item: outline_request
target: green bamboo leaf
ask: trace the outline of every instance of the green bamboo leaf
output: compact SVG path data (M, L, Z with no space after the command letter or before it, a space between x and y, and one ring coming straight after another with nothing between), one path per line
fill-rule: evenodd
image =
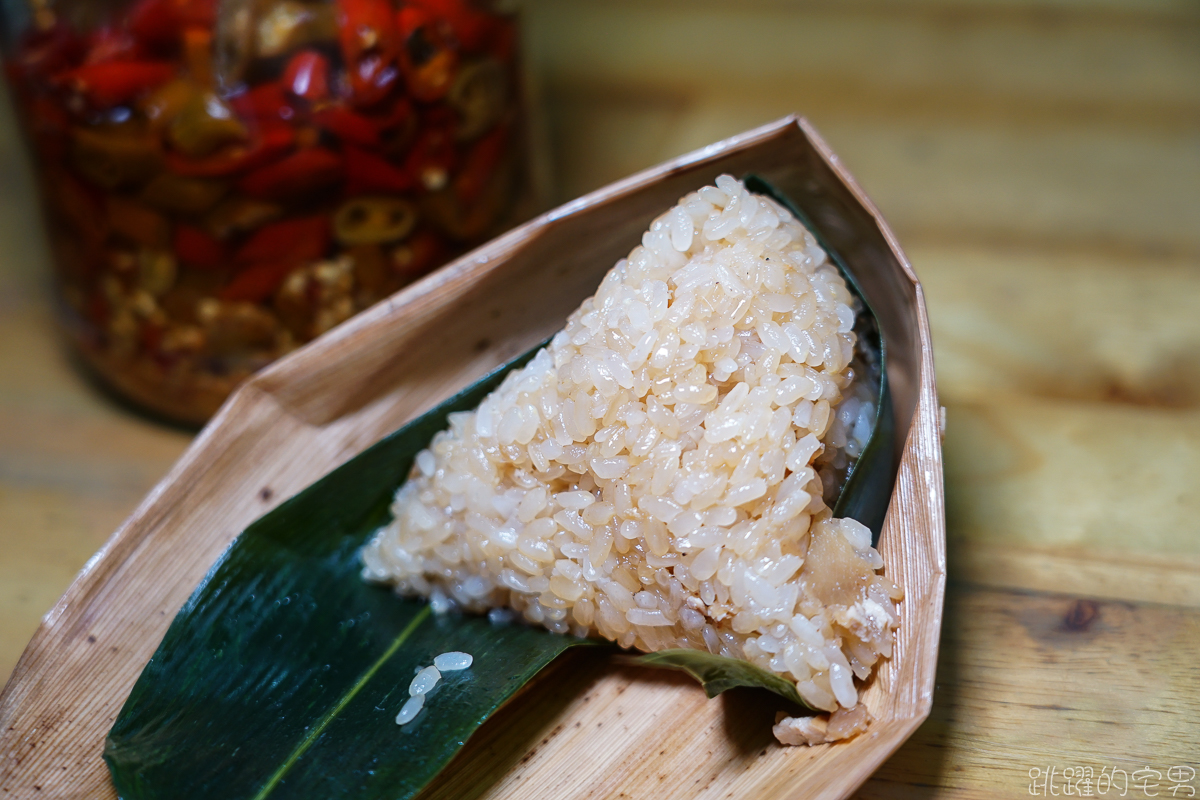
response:
M104 756L120 797L132 798L361 798L407 798L419 791L493 712L565 649L589 642L518 624L493 625L480 616L432 616L426 603L402 598L362 580L358 549L386 518L399 476L407 475L414 457L446 423L447 413L475 407L507 372L531 358L532 350L403 428L253 523L220 558L178 615L136 684L107 738ZM416 669L431 664L436 655L453 649L472 653L475 662L468 670L448 673L428 696L423 712L403 728L394 723Z
M764 688L798 705L808 707L793 683L778 675L767 671L748 662L714 654L705 651L685 649L670 649L647 654L636 658L634 662L648 666L683 670L702 684L708 697L712 698L729 689L740 687Z

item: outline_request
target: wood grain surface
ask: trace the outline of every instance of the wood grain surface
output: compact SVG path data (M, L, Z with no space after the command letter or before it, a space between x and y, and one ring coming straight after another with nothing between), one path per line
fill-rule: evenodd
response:
M527 24L555 149L559 195L563 200L655 162L795 110L811 118L885 213L923 282L932 322L941 402L947 407L946 476L949 549L947 612L932 717L860 791L863 797L1028 797L1033 768L1063 768L1157 769L1161 784L1126 796L1171 795L1170 767L1200 767L1200 736L1193 721L1200 677L1187 663L1200 621L1200 495L1195 488L1200 442L1200 8L1186 0L935 0L745 3L575 0L531 3ZM7 674L45 613L77 571L186 448L191 435L147 421L112 403L76 372L56 341L28 180L9 118L0 132L0 547L0 674Z

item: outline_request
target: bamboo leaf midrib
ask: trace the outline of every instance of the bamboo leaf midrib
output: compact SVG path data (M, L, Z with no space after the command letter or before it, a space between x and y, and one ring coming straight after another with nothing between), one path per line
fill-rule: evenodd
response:
M430 606L426 605L418 612L387 649L359 678L346 694L312 727L284 762L268 780L252 800L264 800L282 780L291 768L324 731L332 721L370 680L383 664L390 660L416 629L430 615Z

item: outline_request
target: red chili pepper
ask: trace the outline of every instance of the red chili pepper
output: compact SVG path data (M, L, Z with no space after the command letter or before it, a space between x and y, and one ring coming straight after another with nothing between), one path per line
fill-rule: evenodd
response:
M347 195L353 195L370 192L402 192L410 190L415 186L415 180L412 174L396 167L383 158L347 144L344 148L347 180L345 191Z
M328 74L329 70L329 61L325 56L314 50L305 50L296 54L289 62L284 73L283 84L290 93L311 102L325 99L329 92Z
M460 170L454 181L454 192L463 205L470 206L479 198L503 156L508 142L508 126L500 126L477 142L468 153Z
M343 176L344 170L343 158L338 154L322 147L314 147L299 151L281 160L255 170L238 183L241 192L256 198L282 200L292 198L335 183Z
M221 242L202 230L190 225L178 224L175 229L172 242L172 247L175 254L183 263L200 268L218 268L230 264L229 254Z
M270 298L287 276L297 265L290 262L264 262L253 265L236 275L232 281L218 292L219 299L230 302L243 301L260 303Z
M331 236L329 215L321 214L312 216L291 219L267 225L255 232L234 256L234 261L241 264L249 264L259 262L284 262L294 265L321 258L327 252Z
M408 4L401 7L397 15L397 26L401 40L405 40L420 28L434 24L435 18L428 9L420 7L416 4Z
M399 39L390 0L337 0L340 43L355 101L361 105L372 105L385 97L393 87L399 75L396 63L399 52Z
M217 18L218 0L176 0L180 10L180 14L185 26L191 26L211 29L215 26Z
M380 128L376 122L343 106L333 105L313 112L310 117L314 125L335 135L344 142L373 147L378 146L380 141Z
M190 159L173 152L166 153L166 161L170 170L183 177L226 177L261 167L282 157L292 146L295 140L295 132L291 127L282 125L264 125L247 145L238 144L226 148L214 155L203 159Z
M181 31L182 25L174 0L141 0L129 11L128 22L129 30L142 42L154 48L165 48L177 42Z
M427 273L442 261L445 249L440 239L429 231L417 231L393 252L393 269L397 275L408 280L413 280Z
M177 67L171 63L155 61L118 61L84 65L62 74L61 79L84 95L94 107L107 108L127 103L140 95L169 81L177 73Z
M124 29L108 27L104 27L93 32L88 41L87 54L83 63L92 64L114 61L137 61L145 58L146 54L132 35Z
M451 129L442 125L431 123L418 137L405 159L404 171L415 177L427 191L438 191L448 183L457 161L457 156Z
M137 39L147 46L160 51L172 48L179 43L184 28L190 26L200 27L208 29L214 25L216 17L216 5L214 0L140 0L130 11L128 17L128 27Z
M260 85L248 91L228 99L228 103L241 118L273 122L292 120L296 113L285 91L283 83L272 82Z
M249 264L219 294L221 300L262 302L271 296L291 271L303 263L321 258L328 249L331 237L329 217L325 214L288 220L262 227L235 254L235 262Z
M387 104L381 113L367 117L380 133L386 132L408 123L415 113L412 104L405 98L400 98L394 102Z
M7 63L8 70L16 85L21 85L21 79L39 80L67 69L80 61L85 51L85 43L75 32L61 22L44 31L32 30L23 35L16 48L16 56Z
M398 12L397 21L402 43L400 61L409 93L419 101L432 102L442 98L450 88L458 64L458 55L448 38L444 23L442 24L425 10L414 6L405 6Z

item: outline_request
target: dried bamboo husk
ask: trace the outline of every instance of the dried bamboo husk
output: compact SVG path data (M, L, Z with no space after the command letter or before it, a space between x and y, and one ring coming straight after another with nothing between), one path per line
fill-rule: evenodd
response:
M939 417L929 327L921 286L885 221L806 120L788 117L625 179L531 221L407 288L253 377L234 394L174 467L89 563L42 622L0 697L0 794L14 798L102 798L115 796L101 755L105 734L174 615L233 537L257 517L476 377L550 335L661 211L720 173L761 175L794 199L846 259L874 309L888 344L889 376L895 408L899 472L879 547L889 576L906 591L893 655L878 668L862 698L875 720L867 733L838 745L782 748L769 739L770 711L759 698L737 694L710 701L688 678L638 669L580 664L578 655L531 687L475 736L426 797L725 797L845 797L855 790L925 719L931 707L945 580L944 508Z

